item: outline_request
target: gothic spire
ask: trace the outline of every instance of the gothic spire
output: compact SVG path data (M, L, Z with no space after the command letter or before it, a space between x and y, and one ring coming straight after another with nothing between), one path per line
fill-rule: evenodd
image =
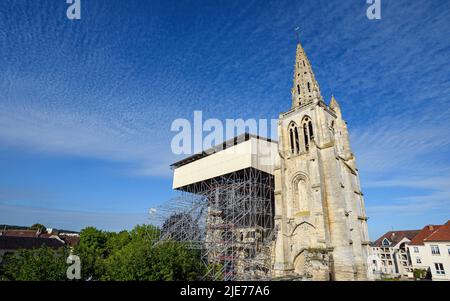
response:
M337 112L338 116L341 116L341 111L340 106L338 102L334 96L333 94L332 97L332 98L329 106L331 110L333 110L336 114Z
M294 83L292 91L292 108L298 107L308 103L312 102L317 99L322 100L319 86L317 82L309 60L300 42L299 42L297 46L296 54L296 58L294 78Z

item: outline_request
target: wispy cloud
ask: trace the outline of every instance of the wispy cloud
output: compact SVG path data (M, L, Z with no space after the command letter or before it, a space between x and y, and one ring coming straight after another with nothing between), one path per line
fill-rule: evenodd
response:
M120 119L115 122L102 120L102 116L96 116L74 112L66 112L51 110L41 110L33 108L9 107L4 107L0 114L0 138L3 144L13 145L30 151L54 154L82 156L128 163L132 169L131 173L138 175L168 175L171 158L171 153L167 151L167 141L158 140L159 134L155 134L155 130L139 127L138 123L131 127L121 124Z
M369 191L374 195L367 195L366 204L368 215L372 217L374 227L370 232L375 233L374 238L389 229L381 230L383 226L383 221L389 220L392 227L401 228L411 227L420 228L419 223L444 222L449 218L448 213L450 209L450 166L448 154L450 153L450 128L444 123L423 119L419 121L412 116L401 116L397 118L391 116L365 127L357 127L352 132L352 144L357 156L357 162L361 171L363 188Z
M202 109L206 118L272 118L289 109L295 49L294 27L301 26L301 39L310 59L326 101L333 92L340 102L352 136L351 141L361 173L369 214L378 217L373 219L377 233L385 228L384 221L389 217L406 227L402 215L412 214L416 217L422 213L423 220L440 218L449 209L448 200L450 172L449 144L450 130L450 83L448 79L450 34L448 1L418 1L400 0L383 2L383 20L367 21L365 1L231 1L198 6L193 11L189 1L172 1L174 10L169 3L138 3L111 0L106 2L88 1L86 8L96 18L86 18L76 26L48 16L57 11L55 2L31 5L25 1L5 1L0 3L0 51L0 145L56 155L82 156L124 163L130 174L170 176L168 165L177 159L170 152L170 122L176 118L189 118L194 110Z

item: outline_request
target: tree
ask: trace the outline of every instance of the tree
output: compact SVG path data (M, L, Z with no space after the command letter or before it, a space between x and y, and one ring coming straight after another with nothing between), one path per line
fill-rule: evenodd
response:
M159 236L159 231L156 227L149 225L138 225L130 232L128 237L125 232L121 232L118 236L111 236L111 240L115 240L110 244L116 246L104 261L104 274L99 279L104 280L139 281L172 280L195 280L200 278L204 273L204 266L200 259L200 253L186 248L182 243L172 241L154 246L155 239Z
M160 235L160 230L156 227L152 225L138 225L130 231L131 240L136 241L144 241L148 243L154 243L154 241L158 239Z
M32 225L29 229L31 230L35 230L44 232L47 231L46 227L43 225L39 223L36 223Z
M204 274L205 270L198 251L188 249L182 242L171 241L156 245L154 244L160 233L159 229L150 225L139 225L130 231L122 231L118 233L101 231L93 227L87 227L81 231L79 243L74 250L74 255L78 255L81 260L81 275L83 280L109 280L132 281L173 280L197 280ZM6 254L0 267L0 280L67 280L66 273L68 266L66 262L69 252L66 248L57 251L45 247L33 250L25 250L10 254Z
M117 250L109 257L104 261L105 273L100 279L110 281L146 281L151 280L151 276L153 273L153 254L152 247L150 244L137 241L134 241Z
M105 273L100 280L133 281L172 281L185 280L189 281L198 280L205 273L205 269L200 259L200 252L189 250L179 242L167 242L154 247L144 241L133 241L121 249L117 251L105 260Z
M99 279L103 275L104 269L103 264L103 260L107 257L108 253L107 243L108 239L108 234L93 227L87 227L80 232L80 239L78 244L75 249L74 253L80 257L81 261L81 271L83 279Z
M47 247L41 247L41 248L29 250L22 250L18 252L6 254L3 259L0 270L0 280L23 281L62 281L67 280L66 273L67 267L66 260L69 254L68 250L64 248L58 250L54 250Z
M155 260L153 263L153 274L150 280L177 281L191 281L200 280L205 273L205 267L201 260L200 255L201 257L200 251L187 249L185 245L179 242L170 241L162 244L154 248L155 256Z

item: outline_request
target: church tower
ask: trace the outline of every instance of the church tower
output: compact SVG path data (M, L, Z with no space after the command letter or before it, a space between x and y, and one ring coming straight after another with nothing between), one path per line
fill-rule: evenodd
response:
M292 107L288 112L280 114L278 127L279 145L279 160L275 167L275 224L277 235L274 253L274 274L279 277L296 276L318 280L367 280L367 260L369 248L369 239L363 195L360 188L359 173L355 163L355 157L350 147L347 125L342 116L342 112L337 100L333 96L329 106L324 102L310 62L300 42L297 46L294 79L292 91Z

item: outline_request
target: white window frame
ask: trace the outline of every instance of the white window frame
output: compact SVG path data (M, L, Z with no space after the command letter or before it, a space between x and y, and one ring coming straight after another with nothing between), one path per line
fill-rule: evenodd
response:
M421 258L417 257L416 260L417 265L418 264L422 264Z
M417 247L413 247L414 253L419 253L419 248Z
M382 242L382 246L387 247L385 246L390 246L391 242L386 238L384 238ZM387 244L384 243L387 242Z
M437 276L438 275L445 275L444 265L441 263L434 263Z
M434 255L440 255L440 250L438 245L432 245L430 246L431 248L431 254Z

